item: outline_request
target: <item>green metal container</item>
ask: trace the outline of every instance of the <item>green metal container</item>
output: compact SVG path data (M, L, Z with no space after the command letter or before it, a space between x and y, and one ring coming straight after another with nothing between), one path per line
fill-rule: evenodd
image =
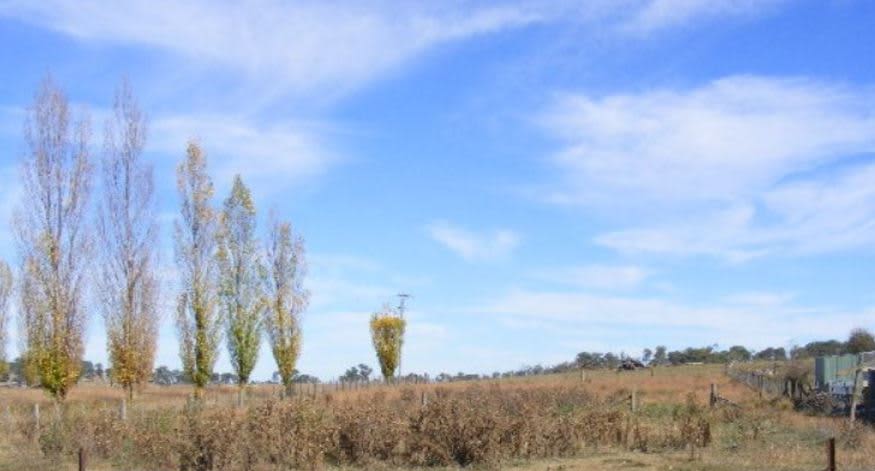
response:
M858 355L854 354L848 354L844 355L835 355L815 358L815 385L817 389L822 391L828 389L829 384L834 383L840 380L845 381L853 381L856 369L860 363Z

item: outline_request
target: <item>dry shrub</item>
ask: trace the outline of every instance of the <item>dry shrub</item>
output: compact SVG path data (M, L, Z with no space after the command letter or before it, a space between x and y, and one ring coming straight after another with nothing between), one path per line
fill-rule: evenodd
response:
M90 452L94 450L106 454L108 449L115 448L116 444L112 437L118 436L123 424L106 410L98 407L88 408L80 406L51 408L43 414L36 437L40 450L45 457L54 460L60 459L64 456L75 456L80 448ZM35 424L32 420L26 422L27 435L33 434L35 430Z
M292 401L268 400L253 407L249 413L248 436L243 441L252 448L251 453L257 461L269 464L280 469L297 468L313 468L321 466L326 454L333 444L334 427L327 411L306 398Z
M210 470L241 469L247 461L246 445L247 441L244 417L235 409L206 408L195 403L186 408L179 425L176 447L177 454L180 458L180 471L205 471Z
M702 448L710 444L711 440L710 423L709 417L706 415L707 411L699 404L698 404L694 395L688 395L686 404L681 408L675 418L675 420L678 425L682 441L687 446Z
M72 460L78 446L88 449L92 458L121 468L203 470L319 468L327 464L359 466L370 469L387 466L476 466L498 467L512 460L572 456L590 448L611 448L645 450L709 445L711 415L691 397L687 404L665 408L649 407L634 415L625 401L618 401L626 392L602 399L580 385L477 385L432 389L425 406L418 400L423 388L391 388L326 402L299 396L285 401L269 398L252 402L247 409L200 402L180 408L131 408L127 421L118 420L118 410L80 407L64 418L59 429L50 429L44 423L41 442L43 455Z
M384 401L386 396L380 394L377 401L361 403L349 403L341 405L335 410L336 446L334 457L338 462L351 464L366 465L376 460L392 462L398 462L409 431L406 414L399 408L388 407Z
M507 430L507 419L500 409L489 403L491 398L470 391L451 397L441 397L431 402L415 417L411 426L411 459L416 464L432 466L457 464L463 466L475 463L491 464L497 461L502 440L503 431Z
M140 412L132 411L126 424L126 433L119 441L119 447L114 454L108 449L103 456L110 458L115 455L115 461L121 461L129 464L136 463L155 469L178 469L180 442L188 439L179 435L180 431L184 430L180 425L180 413L178 409L170 408L164 408Z
M852 422L843 420L839 422L835 435L837 443L842 447L846 449L855 449L860 448L863 444L865 435L868 427L859 421Z

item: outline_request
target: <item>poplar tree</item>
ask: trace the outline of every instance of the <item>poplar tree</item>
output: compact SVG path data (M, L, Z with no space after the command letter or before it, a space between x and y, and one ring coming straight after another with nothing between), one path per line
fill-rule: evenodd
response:
M395 371L400 363L403 338L406 328L406 321L397 311L385 305L383 311L372 314L370 326L372 341L383 376L386 382L391 382L394 378Z
M294 236L290 223L274 221L271 226L269 239L266 252L268 265L268 296L269 306L265 313L265 324L280 377L287 394L291 394L296 365L300 351L301 339L300 316L308 305L310 293L303 287L303 280L306 274L306 267L304 255L304 244L302 238Z
M8 318L8 302L12 293L13 283L13 276L8 264L4 261L0 260L0 377L6 376L9 370L8 359L6 354L6 350L8 339Z
M142 155L147 133L145 118L134 99L128 82L124 81L116 93L112 116L106 125L102 166L103 195L98 224L98 230L101 252L101 269L97 284L107 335L107 342L113 382L121 385L132 399L134 387L147 381L151 377L157 344L158 318L157 302L159 284L155 271L158 226L156 220L152 166L142 161Z
M267 305L264 290L265 270L260 257L258 244L255 237L256 219L256 210L249 190L238 174L234 180L231 193L224 203L218 239L218 260L220 275L220 287L219 292L226 329L226 339L232 367L237 376L239 390L238 401L242 401L243 389L248 382L259 353L262 315Z
M24 328L26 366L36 372L39 384L57 401L63 401L79 376L83 352L84 334L87 318L83 303L86 270L92 247L90 228L87 224L89 195L91 187L91 166L89 158L89 127L87 119L80 119L72 124L67 97L48 77L43 82L27 115L24 133L27 151L22 167L23 198L13 217L21 266L21 323Z
M189 142L186 157L177 169L177 185L181 203L180 216L175 225L175 254L182 285L177 304L177 327L180 340L180 353L184 372L195 385L195 394L198 398L211 378L221 336L221 325L217 310L217 281L216 244L217 216L211 204L213 193L213 184L206 170L206 157L197 143Z

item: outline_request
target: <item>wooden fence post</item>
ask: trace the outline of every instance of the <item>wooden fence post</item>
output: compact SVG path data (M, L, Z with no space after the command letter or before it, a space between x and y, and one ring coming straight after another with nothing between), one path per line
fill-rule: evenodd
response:
M122 398L120 405L120 418L123 422L127 420L127 414L126 399Z
M86 452L84 448L80 448L78 452L78 470L81 471L86 471L87 463L87 457Z
M428 403L428 399L426 391L422 391L421 396L421 407L424 408L426 407Z
M850 416L850 421L854 422L856 418L856 411L858 400L858 388L862 386L862 382L860 378L862 371L858 368L855 373L852 392L851 393Z
M35 403L33 407L33 413L37 431L39 431L40 425L40 408L38 403Z
M710 385L709 406L711 408L715 407L717 400L718 393L717 392L717 388L716 384L712 383Z
M828 438L826 449L827 453L827 471L836 471L835 443L835 438Z

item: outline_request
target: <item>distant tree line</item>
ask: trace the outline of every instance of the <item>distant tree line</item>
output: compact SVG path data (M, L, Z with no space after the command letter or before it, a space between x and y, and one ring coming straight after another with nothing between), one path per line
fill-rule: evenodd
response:
M435 381L440 382L449 382L520 377L570 372L582 369L615 369L626 359L635 359L649 366L673 366L694 363L719 364L757 360L762 361L781 361L810 358L821 356L875 351L875 337L867 330L858 328L851 331L846 341L832 340L813 341L801 346L793 346L789 352L783 347L769 347L756 351L737 344L721 351L716 345L669 351L664 345L657 346L653 349L645 348L638 358L622 353L579 352L573 361L569 361L550 366L528 365L512 370L482 374L458 372L454 374L442 372L432 378L427 374L410 373L400 378L402 382L410 383ZM151 376L151 382L158 385L192 384L191 379L181 370L159 365ZM113 377L111 368L104 369L102 364L83 360L79 369L79 379L94 380L106 380ZM372 380L373 368L363 363L349 368L337 379L342 382L368 382ZM294 370L285 380L279 371L274 372L270 382L280 384L321 383L320 378ZM9 378L9 373L20 382L27 383L26 361L19 357L9 363L8 372L0 378L4 380ZM236 374L227 372L223 373L211 372L208 382L212 384L239 384L239 378Z
M847 341L831 340L813 341L801 346L794 346L788 351L783 347L768 347L758 351L739 345L732 346L727 349L719 349L717 345L701 347L692 347L671 351L661 345L651 349L646 347L638 358L622 353L579 352L573 361L569 361L550 366L532 365L502 372L496 371L490 375L459 372L455 374L441 373L434 377L437 382L467 381L482 379L495 379L571 372L581 369L616 369L624 360L635 359L649 366L673 366L694 363L723 364L756 360L761 361L785 361L793 359L813 358L818 356L848 354L875 351L875 338L872 333L865 329L858 328L851 331Z

